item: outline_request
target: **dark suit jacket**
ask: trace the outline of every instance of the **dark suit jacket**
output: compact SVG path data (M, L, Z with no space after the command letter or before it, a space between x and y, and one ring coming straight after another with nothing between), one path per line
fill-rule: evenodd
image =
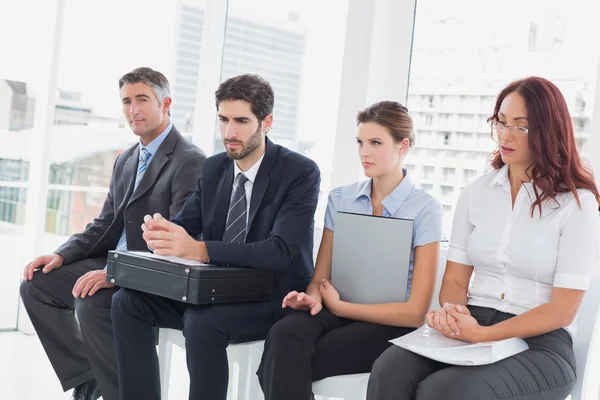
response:
M259 169L252 190L246 242L242 243L222 242L233 183L234 167L233 162L224 152L208 158L204 166L203 176L196 190L189 198L173 222L183 226L191 236L196 237L202 233L207 247L211 263L225 265L267 269L275 272L274 285L271 301L277 310L281 311L281 300L291 289L304 290L311 279L314 270L313 257L313 220L317 204L320 184L320 172L315 162L306 157L273 143L266 138L266 152Z
M100 214L83 232L74 235L54 252L64 256L65 264L88 258L107 257L110 250L114 250L125 226L128 250L147 250L147 246L142 236L143 217L147 214L160 213L164 216L172 217L177 214L193 190L201 176L206 156L199 148L187 140L173 127L170 132L151 159L149 166L134 193L133 189L137 173L139 154L139 143L134 145L119 155L115 161L109 191Z

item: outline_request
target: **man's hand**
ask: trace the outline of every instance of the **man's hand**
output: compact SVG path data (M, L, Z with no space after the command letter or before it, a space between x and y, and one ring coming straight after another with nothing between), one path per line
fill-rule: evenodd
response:
M149 247L158 255L173 256L203 262L208 262L209 258L206 247L203 242L197 241L188 234L184 228L169 221L163 218L160 214L156 213L153 217L149 215L144 216L144 225L142 223L143 237Z
M57 268L61 267L64 263L64 259L61 255L57 254L50 254L37 257L34 260L27 264L24 270L24 280L28 281L33 279L34 271L39 268L43 266L42 272L47 273Z
M111 288L116 285L110 283L106 281L106 277L107 271L103 269L104 270L97 270L91 271L87 273L79 278L74 286L72 293L75 298L79 297L83 298L94 295L98 290L105 288Z
M310 310L310 314L314 316L318 314L322 309L322 305L320 301L312 296L310 296L303 292L292 291L285 296L282 303L282 308L290 307L295 310Z

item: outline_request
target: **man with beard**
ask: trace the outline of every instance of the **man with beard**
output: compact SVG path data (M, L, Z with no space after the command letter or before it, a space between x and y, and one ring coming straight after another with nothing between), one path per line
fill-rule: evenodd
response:
M226 400L229 371L226 350L229 343L237 343L264 339L270 327L283 316L281 304L284 296L291 290L304 290L313 275L313 219L318 200L320 171L312 160L271 142L266 136L273 123L274 94L269 83L257 75L241 75L223 82L215 93L220 129L226 151L206 159L202 179L177 216L170 222L159 214L147 215L142 226L147 244L156 254L174 256L214 264L264 269L274 271L273 291L269 301L196 306L123 288L113 296L112 313L116 343L121 400L160 399L159 371L153 326L182 329L186 340L187 364L190 377L189 400Z

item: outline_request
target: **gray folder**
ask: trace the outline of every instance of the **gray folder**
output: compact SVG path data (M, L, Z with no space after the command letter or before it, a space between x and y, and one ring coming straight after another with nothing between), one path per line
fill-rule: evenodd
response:
M335 220L332 266L332 283L339 293L341 300L361 304L374 304L406 301L406 295L412 238L413 224L412 220L342 212L337 212Z

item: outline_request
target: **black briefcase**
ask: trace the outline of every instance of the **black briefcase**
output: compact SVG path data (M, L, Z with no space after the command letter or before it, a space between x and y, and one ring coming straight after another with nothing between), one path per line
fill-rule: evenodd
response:
M107 281L119 286L136 290L192 304L207 304L237 302L264 301L268 299L272 291L273 279L273 272L259 269L205 265L199 266L186 265L155 258L150 258L150 254L139 253L135 254L121 251L110 251L107 266Z

